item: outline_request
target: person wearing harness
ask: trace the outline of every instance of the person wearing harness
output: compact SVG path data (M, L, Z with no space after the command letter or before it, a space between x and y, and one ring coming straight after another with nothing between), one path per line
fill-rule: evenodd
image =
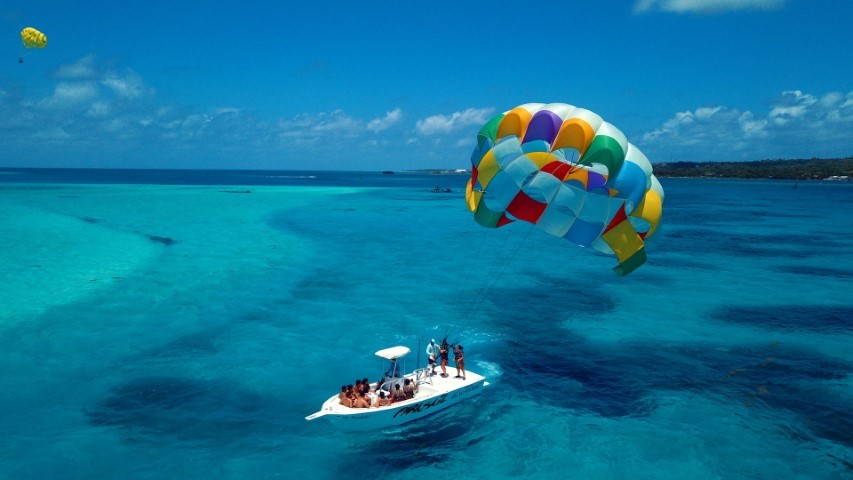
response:
M448 355L449 357L448 345L445 339L439 347L439 351L441 359L441 366L442 372L441 376L445 378L448 376L446 371L446 367L448 363Z

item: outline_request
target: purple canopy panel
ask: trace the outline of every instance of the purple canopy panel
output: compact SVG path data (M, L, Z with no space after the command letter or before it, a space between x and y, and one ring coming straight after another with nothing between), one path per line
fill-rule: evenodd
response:
M587 192L599 188L603 188L606 183L607 178L602 175L598 173L593 171L589 171L588 177Z
M559 116L552 112L547 110L543 110L534 114L529 124L522 143L538 140L544 140L550 145L557 135L562 124L562 120Z

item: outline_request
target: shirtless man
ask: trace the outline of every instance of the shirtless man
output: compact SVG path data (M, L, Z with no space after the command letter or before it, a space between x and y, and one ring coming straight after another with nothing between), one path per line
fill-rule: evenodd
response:
M360 392L357 396L355 401L353 405L353 408L368 408L371 406L370 405L364 393L365 392Z

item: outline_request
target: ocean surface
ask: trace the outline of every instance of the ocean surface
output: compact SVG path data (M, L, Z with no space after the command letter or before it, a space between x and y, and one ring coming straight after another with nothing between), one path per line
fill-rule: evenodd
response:
M648 245L648 263L625 278L610 272L616 259L566 242L519 223L494 231L477 226L464 204L465 175L332 172L64 170L1 169L0 186L0 479L173 479L364 478L547 479L853 479L853 183L661 179L666 195L662 230ZM477 400L456 406L407 428L351 434L340 433L325 420L304 421L344 384L366 376L375 381L383 368L372 352L397 344L412 347L411 367L431 337L464 343L468 369L486 375L490 384ZM453 191L433 194L435 185Z

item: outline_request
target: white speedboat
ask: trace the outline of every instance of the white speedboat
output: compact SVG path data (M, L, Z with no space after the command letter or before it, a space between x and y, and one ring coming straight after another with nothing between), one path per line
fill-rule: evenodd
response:
M407 375L397 375L396 372L405 372L404 358L411 350L403 345L377 351L376 355L386 361L391 361L391 366L386 372L385 380L379 389L387 393L408 379L417 385L417 391L413 398L378 407L362 408L353 408L341 405L338 395L334 395L323 403L321 410L304 418L310 421L326 416L338 429L345 431L352 431L382 429L402 425L438 412L465 399L478 395L487 384L485 377L467 370L464 379L455 377L456 368L451 365L447 365L448 377L440 376L440 367L436 365L436 373L432 373L432 367L419 368Z

